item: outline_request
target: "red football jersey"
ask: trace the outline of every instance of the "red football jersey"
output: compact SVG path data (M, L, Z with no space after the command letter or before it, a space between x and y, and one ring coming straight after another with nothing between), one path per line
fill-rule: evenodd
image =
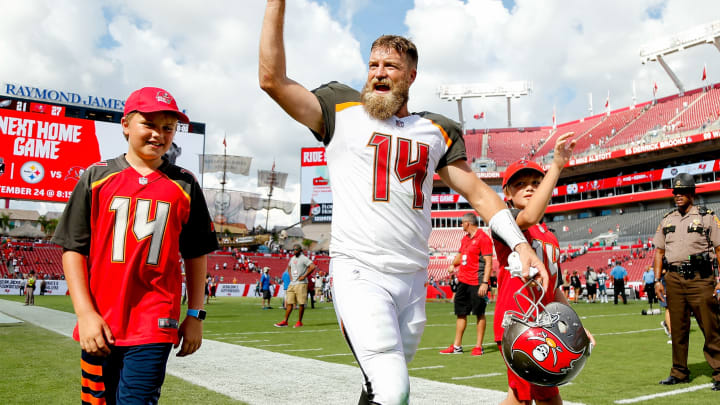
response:
M459 252L462 256L461 264L458 268L458 280L463 283L470 285L478 285L482 279L485 268L485 262L483 256L492 256L493 252L492 242L482 229L478 228L472 238L467 234L462 238Z
M178 343L182 274L179 257L196 258L217 249L217 242L201 188L191 173L166 161L154 172L147 176L142 176L121 157L93 165L85 172L75 188L56 230L54 242L69 250L88 256L88 281L91 297L98 312L109 326L119 347L152 343ZM76 325L73 335L75 339L79 338Z
M508 264L508 256L512 252L508 246L498 238L494 238L495 248L499 263L498 286L498 296L494 316L494 329L495 341L501 342L503 333L502 320L506 311L511 310L520 311L512 295L525 284L520 277L511 277L509 272L506 268ZM546 305L554 301L555 291L558 281L558 262L560 253L558 240L554 234L550 232L545 224L537 224L522 232L535 251L537 256L541 259L550 274L549 289L541 302ZM519 300L523 311L527 311L529 304L523 300ZM529 287L523 290L523 294L529 297L533 297ZM538 287L531 287L535 290L535 296L539 298L539 291Z

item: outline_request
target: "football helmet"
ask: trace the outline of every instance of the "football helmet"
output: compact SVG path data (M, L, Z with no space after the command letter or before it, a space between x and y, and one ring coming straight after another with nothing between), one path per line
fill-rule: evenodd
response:
M536 285L530 280L513 295L519 311L507 310L502 325L504 329L501 345L504 359L509 368L520 377L533 384L541 386L558 386L568 383L580 373L591 353L592 345L578 316L573 309L566 305L554 301L546 306L541 303L545 292L542 286ZM520 300L526 301L530 304L528 309L523 312ZM533 297L527 296L522 292L527 288ZM535 291L539 291L540 297L535 297Z

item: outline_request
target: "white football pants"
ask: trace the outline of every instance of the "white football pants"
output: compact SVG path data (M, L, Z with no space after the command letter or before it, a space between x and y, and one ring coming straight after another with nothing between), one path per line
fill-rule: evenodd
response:
M415 355L426 322L425 303L427 270L411 273L384 273L364 266L356 261L343 259L332 259L330 266L335 310L341 327L365 378L363 389L367 392L370 402L384 405L407 404L409 399L409 379L407 365Z

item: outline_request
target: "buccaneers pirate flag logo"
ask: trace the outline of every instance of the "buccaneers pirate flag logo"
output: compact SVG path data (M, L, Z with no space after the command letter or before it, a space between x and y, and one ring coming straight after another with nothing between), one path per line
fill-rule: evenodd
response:
M511 351L513 357L520 354L527 356L533 362L546 371L553 374L565 374L570 370L574 362L582 356L583 352L575 352L571 350L563 343L561 339L548 330L540 328L528 328L513 341Z

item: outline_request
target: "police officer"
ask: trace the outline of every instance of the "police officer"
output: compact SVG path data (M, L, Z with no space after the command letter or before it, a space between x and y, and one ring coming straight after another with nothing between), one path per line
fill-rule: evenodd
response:
M25 292L25 301L24 305L34 305L34 293L36 280L35 278L35 274L34 270L31 270L26 281Z
M716 256L720 253L720 221L708 208L693 205L695 194L695 181L691 174L681 173L673 179L672 187L676 209L665 215L657 229L653 240L657 249L654 257L655 287L656 295L662 300L666 297L670 315L672 347L672 366L670 376L658 383L665 385L671 385L689 382L689 372L687 361L690 324L690 311L694 314L699 326L705 336L704 355L713 371L712 376L713 381L712 390L720 392L720 307L719 303L720 295L716 292L720 288L711 258L710 253L714 248ZM660 281L663 264L667 270L665 277L667 292Z

